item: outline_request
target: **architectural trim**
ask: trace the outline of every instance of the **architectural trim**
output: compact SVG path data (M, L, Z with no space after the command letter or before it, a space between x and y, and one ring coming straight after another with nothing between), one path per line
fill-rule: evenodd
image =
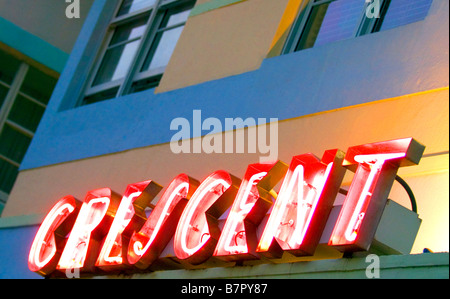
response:
M16 50L32 59L57 72L61 73L64 68L69 56L68 54L38 37L24 30L16 25L1 17L0 18L0 42Z
M202 14L206 12L220 8L234 4L245 1L247 0L212 0L205 3L197 5L193 8L190 14L190 18L191 17Z

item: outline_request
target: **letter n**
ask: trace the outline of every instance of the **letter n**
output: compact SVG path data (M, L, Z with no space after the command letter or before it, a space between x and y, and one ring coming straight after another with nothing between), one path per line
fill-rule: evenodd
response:
M257 252L268 258L279 258L285 250L296 256L313 255L318 244L344 175L346 170L341 165L345 154L338 150L330 150L325 152L321 161L312 154L306 154L294 157L288 171L258 245Z

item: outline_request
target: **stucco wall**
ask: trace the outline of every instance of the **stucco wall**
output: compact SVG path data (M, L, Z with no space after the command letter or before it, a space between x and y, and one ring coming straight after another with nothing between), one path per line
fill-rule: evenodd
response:
M98 22L105 22L95 10L90 16L55 90L35 137L21 166L22 170L80 159L169 142L173 134L170 130L170 122L177 117L191 118L193 109L201 109L203 117L277 118L283 120L354 105L401 96L448 86L448 35L448 1L435 0L425 20L385 31L265 60L258 70L163 93L157 94L150 90L86 106L70 109L70 103L75 104L86 76L87 61L93 57L90 51L94 48ZM103 8L103 0L96 0L96 9Z
M259 68L262 62L266 57L286 7L288 0L269 1L265 0L248 0L219 8L191 17L188 21L181 37L167 67L162 80L156 91L162 92L242 73Z
M80 0L80 18L76 18L68 19L65 13L66 9L69 4L62 0L41 0L37 1L23 0L0 0L0 16L6 19L20 27L26 31L40 38L67 53L70 53L74 45L85 19L94 0Z
M448 234L442 234L448 226L448 144L449 140L448 123L448 89L442 89L327 112L283 121L278 124L278 158L288 164L294 155L312 152L320 158L325 150L336 148L346 151L349 146L398 138L413 137L427 146L424 157L418 166L400 168L400 174L410 185L416 194L419 210L419 216L424 220L412 252L420 252L426 247L436 250L444 251L448 250ZM238 177L242 177L248 164L259 161L260 154L172 154L169 143L158 145L134 149L124 152L21 171L2 216L7 217L24 215L45 214L60 197L70 194L82 200L87 191L104 187L108 187L121 194L128 184L150 179L166 186L178 173L186 173L200 181L215 170L224 169ZM401 187L395 185L390 198L409 208L410 204L407 195Z

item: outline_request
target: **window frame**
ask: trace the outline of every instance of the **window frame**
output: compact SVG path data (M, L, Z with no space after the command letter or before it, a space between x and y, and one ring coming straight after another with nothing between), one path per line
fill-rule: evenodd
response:
M282 50L282 54L287 54L307 49L308 48L298 49L297 48L302 39L303 36L312 11L315 6L319 6L327 3L329 4L337 0L310 0L300 7L300 12L297 16L294 22L285 44ZM352 37L353 38L372 33L378 32L380 29L390 5L391 0L380 0L380 13L379 18L372 18L370 19L366 17L366 12L367 8L370 3L365 1L358 24L355 28ZM364 24L368 24L365 30L364 28ZM310 48L314 48L313 44Z
M48 105L21 90L32 67L38 71L44 73L46 72L38 67L29 64L16 58L20 62L12 78L11 83L7 83L0 81L1 85L8 89L3 102L0 106L0 137L6 125L7 126L32 140L35 134L33 131L10 119L9 118L16 102L22 97L36 105L41 106L44 110L44 114ZM21 165L22 161L17 161L0 153L0 160L1 160L17 168ZM0 189L0 205L5 206L9 198L9 194ZM57 78L52 75L46 74L48 76L57 80ZM14 56L8 52L4 52L8 55ZM0 214L2 208L0 206Z
M4 128L8 121L8 116L20 91L20 88L24 81L27 73L30 67L25 63L21 62L13 77L11 84L9 84L9 89L3 102L2 106L0 106L0 137ZM7 157L0 153L0 159L18 168L20 167L20 162L15 161ZM0 191L0 203L5 206L8 199L9 194L1 190ZM19 128L27 130L21 126L17 124Z
M195 0L156 0L154 4L129 13L117 16L124 1L124 0L118 2L110 21L106 32L106 35L90 70L88 79L78 102L76 106L82 106L88 104L85 99L90 96L103 92L107 92L116 88L115 96L95 102L111 99L133 93L131 91L133 83L143 80L155 80L159 82L166 68L166 66L149 71L141 72L139 71L143 64L148 53L154 42L167 11L195 5ZM141 36L139 44L124 77L106 82L93 86L94 82L110 44L114 34L119 26L126 24L145 16L148 16L144 31ZM166 28L163 30L168 30L178 27L185 26L186 21ZM123 43L129 43L129 40Z

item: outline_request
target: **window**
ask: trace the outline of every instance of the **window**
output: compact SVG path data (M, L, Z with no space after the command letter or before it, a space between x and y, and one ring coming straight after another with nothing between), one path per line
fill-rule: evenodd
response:
M0 51L0 213L6 201L18 174L19 167L37 128L56 83L56 79L27 64L20 61L5 52Z
M389 29L424 19L428 13L432 0L418 0L414 1L406 0L310 0L301 12L294 26L285 46L284 52L288 53L318 46L337 41Z
M101 56L94 68L86 90L82 104L88 104L155 87L157 86L173 52L195 1L191 0L123 0L116 14L111 23L104 47L101 52Z

